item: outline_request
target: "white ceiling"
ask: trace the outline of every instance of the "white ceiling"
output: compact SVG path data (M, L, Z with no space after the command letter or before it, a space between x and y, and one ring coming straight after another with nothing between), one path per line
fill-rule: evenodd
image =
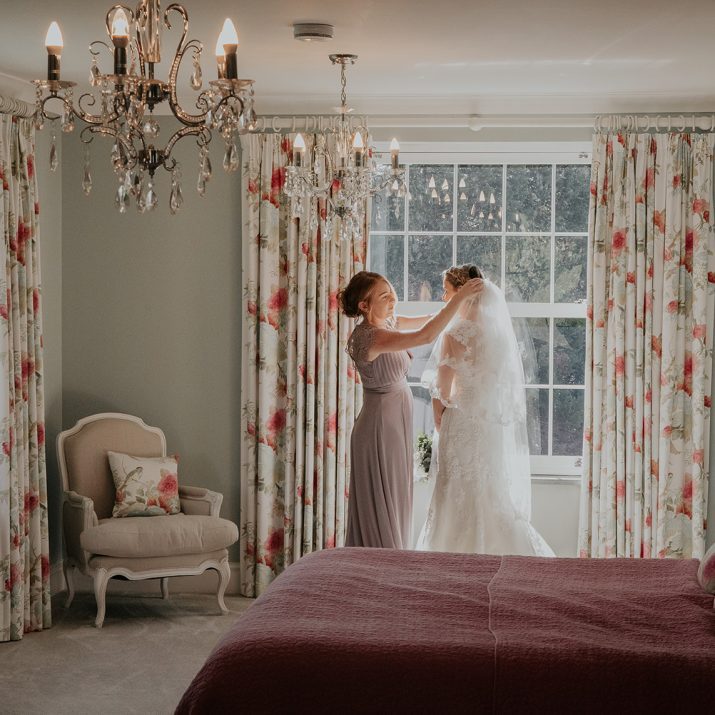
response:
M362 0L358 2L303 0L265 0L246 2L184 0L191 21L189 36L202 40L205 46L203 65L205 77L214 78L213 50L224 16L232 17L239 31L239 76L254 78L258 114L331 112L339 98L339 75L326 56L332 52L352 52L361 58L348 74L348 101L359 113L412 115L531 114L560 114L661 111L715 111L715 42L715 2L711 0L432 0ZM0 89L30 87L23 82L46 74L44 36L51 19L59 22L64 35L63 76L86 88L89 64L87 46L93 39L104 39L104 17L112 2L93 0L0 0ZM296 21L326 22L336 26L333 41L306 45L292 39L292 23ZM165 56L179 38L174 30L164 34Z

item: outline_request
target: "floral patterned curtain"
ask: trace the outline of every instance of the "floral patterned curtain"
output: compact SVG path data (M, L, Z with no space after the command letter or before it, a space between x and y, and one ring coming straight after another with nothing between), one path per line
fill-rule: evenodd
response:
M0 397L0 491L0 640L20 640L25 632L40 630L51 625L46 473L45 464L43 388L42 379L42 326L40 304L39 205L34 163L34 130L30 120L0 114L0 182L2 186L2 201L0 205L0 229L4 232L0 259Z
M584 457L580 521L579 550L583 557L702 557L704 551L709 470L708 460L715 269L713 258L713 134L599 134L594 137L590 211Z
M308 202L301 217L291 217L290 203L281 192L292 140L273 133L242 137L243 160L242 205L243 276L240 566L241 592L247 596L260 595L276 575L307 552L343 545L346 516L350 431L362 401L358 381L344 349L352 323L338 309L338 293L354 273L364 267L367 231L349 241L340 240L338 230L326 238L324 202ZM309 147L316 138L305 137Z

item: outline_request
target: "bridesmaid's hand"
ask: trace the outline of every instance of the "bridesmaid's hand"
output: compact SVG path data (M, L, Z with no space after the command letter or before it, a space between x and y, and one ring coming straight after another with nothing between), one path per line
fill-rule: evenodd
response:
M461 302L470 297L473 297L479 293L483 288L484 283L482 278L473 278L466 282L463 286L459 288L454 298Z

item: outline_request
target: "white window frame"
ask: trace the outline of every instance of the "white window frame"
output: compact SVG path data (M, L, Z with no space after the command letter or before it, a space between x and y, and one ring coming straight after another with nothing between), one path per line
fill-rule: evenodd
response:
M452 205L457 207L458 193L457 173L459 164L499 165L550 164L552 168L551 232L529 232L529 235L551 237L551 262L550 289L553 302L555 258L555 236L586 236L586 232L555 232L555 166L562 164L591 164L591 144L583 142L493 143L403 143L400 158L400 164L454 164ZM512 317L533 317L549 319L549 385L529 385L530 388L549 388L550 444L553 437L553 389L583 389L583 386L553 384L553 340L554 318L586 318L586 302L569 304L543 303L510 303L509 307ZM505 249L506 237L525 235L520 232L504 231L506 216L500 233L492 232L457 231L457 210L453 211L453 231L431 231L417 232L409 230L409 213L405 202L405 225L402 231L375 231L374 234L383 236L404 236L404 295L408 295L408 235L449 235L456 239L462 235L499 235L502 240L502 278L505 273L506 253ZM531 455L531 475L574 478L581 474L582 457ZM439 301L424 302L400 300L395 311L405 316L421 315L434 312L443 306ZM377 162L390 162L389 142L375 142ZM506 196L506 172L503 174L502 197ZM453 263L456 262L456 240L453 240ZM370 265L370 251L368 242L367 265ZM419 385L418 381L408 380L411 386Z

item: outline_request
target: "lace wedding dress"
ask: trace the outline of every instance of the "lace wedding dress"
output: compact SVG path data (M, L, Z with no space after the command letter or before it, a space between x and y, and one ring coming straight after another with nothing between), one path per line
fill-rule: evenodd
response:
M466 302L438 340L422 379L432 396L445 405L439 436L436 482L426 521L418 541L417 549L472 553L553 556L552 550L531 524L531 488L523 366L503 293L493 284L485 280L484 290L472 300Z

